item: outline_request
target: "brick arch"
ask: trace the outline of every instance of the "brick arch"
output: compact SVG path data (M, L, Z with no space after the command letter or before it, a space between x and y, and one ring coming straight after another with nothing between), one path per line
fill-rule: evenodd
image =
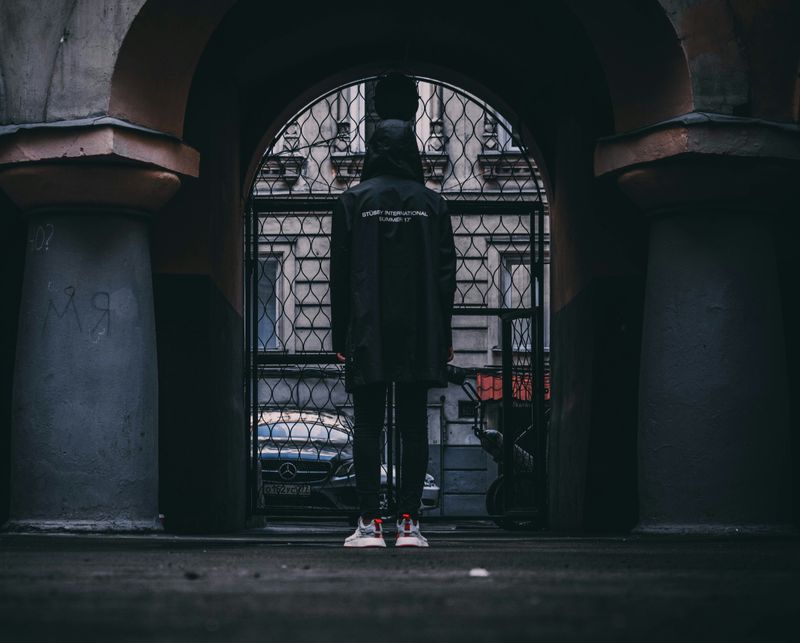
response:
M209 403L219 413L229 434L241 437L241 410L233 408L242 395L238 379L243 307L242 214L248 170L263 149L263 140L304 104L360 70L381 71L382 61L403 61L410 71L446 80L490 101L498 109L518 115L527 124L541 151L536 163L545 171L557 169L554 208L553 244L559 248L558 272L562 327L575 327L575 337L603 336L613 322L595 322L583 307L595 277L630 269L609 249L603 266L596 266L595 249L619 242L600 227L598 213L620 213L616 201L594 206L591 152L597 137L640 127L691 109L691 89L682 50L662 9L654 0L624 0L602 13L589 2L525 3L522 11L531 13L507 22L501 31L487 24L484 12L469 18L438 3L418 12L382 13L373 5L351 3L347 34L337 32L337 7L327 2L320 17L304 11L303 22L295 19L296 6L246 0L198 3L187 0L147 0L122 46L113 79L111 107L114 115L182 138L201 153L200 178L187 182L153 224L153 255L160 367L169 373L190 363L221 391ZM560 395L567 400L563 423L616 425L619 418L599 419L593 415L593 362L580 358L573 383L563 384ZM176 473L186 456L180 427L164 433L162 467L172 515L185 511L185 521L194 520L196 513L181 503L190 491ZM163 390L160 401L162 425L184 424L187 405L197 392L188 388ZM220 439L217 426L207 413L193 416L210 441ZM233 443L229 440L228 482L241 474ZM562 484L564 498L586 482L586 474ZM199 353L189 338L212 338ZM627 398L634 417L635 397L633 383ZM559 524L578 524L580 517L560 518ZM385 27L388 14L401 24ZM568 355L561 370L573 370ZM382 18L386 33L373 29ZM633 348L629 372L635 374ZM222 494L216 486L208 494Z
M798 120L798 64L800 60L800 41L796 36L800 20L800 5L792 0L776 0L758 3L742 1L727 2L722 0L687 3L680 0L659 0L680 40L686 58L692 85L694 111L707 111L786 122Z
M648 125L693 110L693 100L690 73L680 41L660 2L644 2L628 1L613 3L588 2L581 0L564 0L582 25L593 45L606 77L613 105L616 132L620 133Z
M248 0L221 0L217 2L194 2L190 0L147 0L133 22L119 50L111 82L109 106L110 115L177 136L182 136L185 112L195 70L209 39L232 11L248 11L256 5ZM585 2L581 0L563 0L554 5L556 14L568 14L575 18L591 42L606 79L613 106L616 132L625 131L692 110L692 89L689 73L679 40L662 6L655 0L628 0L612 4ZM474 33L490 36L492 31L484 29L484 13L476 12L473 23ZM432 29L430 38L447 38L456 47L462 34L447 35L444 29ZM519 41L518 51L501 52L512 56L525 54L529 43ZM376 9L356 6L351 8L353 14L374 14ZM561 64L560 58L571 55L567 49L554 54L556 64ZM264 24L263 37L268 40L274 31ZM531 24L532 41L538 40L537 25ZM331 49L347 46L331 38ZM557 33L562 25L546 27ZM463 12L452 12L453 17L463 17ZM529 18L533 24L538 7ZM537 61L531 60L531 72Z
M209 38L232 6L236 4L236 0L222 0L203 2L188 0L147 0L132 23L118 53L111 82L109 105L109 115L179 137L183 135L187 99L196 67Z

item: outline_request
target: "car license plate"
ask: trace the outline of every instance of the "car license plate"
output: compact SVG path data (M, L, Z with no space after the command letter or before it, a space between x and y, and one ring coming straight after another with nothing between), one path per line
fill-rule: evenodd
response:
M294 484L272 483L267 483L263 485L265 495L307 497L311 495L311 486L308 484Z

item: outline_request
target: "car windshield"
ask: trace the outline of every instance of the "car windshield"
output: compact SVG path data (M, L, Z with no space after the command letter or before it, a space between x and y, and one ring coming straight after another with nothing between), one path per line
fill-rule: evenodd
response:
M258 428L258 437L278 441L313 442L318 443L347 444L350 440L349 434L341 428L323 424L302 422L280 422L260 424Z

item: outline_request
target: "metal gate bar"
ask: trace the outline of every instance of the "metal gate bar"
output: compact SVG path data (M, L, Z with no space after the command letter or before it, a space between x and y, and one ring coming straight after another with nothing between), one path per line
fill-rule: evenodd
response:
M394 512L396 503L396 497L394 479L394 474L397 468L396 463L394 444L395 423L394 422L394 384L386 385L386 399L385 406L386 420L385 424L386 430L386 453L387 487L387 509L390 514Z
M512 318L507 314L502 314L501 337L502 359L502 410L503 448L502 474L505 483L504 510L512 508L515 473L514 459L516 434L516 428L512 422L513 404L512 369Z
M447 204L450 215L478 215L487 213L509 215L532 215L532 208L537 214L542 210L541 205L535 201L489 201L485 199L464 199L448 200ZM276 199L268 197L257 197L252 199L251 212L256 215L268 215L277 212L293 211L298 210L327 214L333 211L337 199L321 198L307 199L303 198L285 199Z
M548 492L547 487L547 430L544 405L545 399L544 318L544 268L545 258L544 235L544 213L541 207L534 219L537 228L535 238L533 234L533 224L531 228L531 249L536 249L535 273L538 292L534 293L536 313L531 329L535 334L533 339L534 357L535 362L533 369L533 398L537 438L535 455L537 463L534 473L536 480L534 491L535 503L545 517L547 509Z

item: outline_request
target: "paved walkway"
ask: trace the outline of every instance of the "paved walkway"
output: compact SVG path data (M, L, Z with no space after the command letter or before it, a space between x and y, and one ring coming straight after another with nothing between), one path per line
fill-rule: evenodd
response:
M261 643L380 641L422 642L427 641L800 641L800 540L746 540L619 538L569 538L504 532L484 525L431 525L427 531L432 547L428 550L345 550L339 545L350 529L344 525L311 523L306 525L280 525L232 537L0 535L0 639L5 643L21 641L150 641L163 642L250 641Z

